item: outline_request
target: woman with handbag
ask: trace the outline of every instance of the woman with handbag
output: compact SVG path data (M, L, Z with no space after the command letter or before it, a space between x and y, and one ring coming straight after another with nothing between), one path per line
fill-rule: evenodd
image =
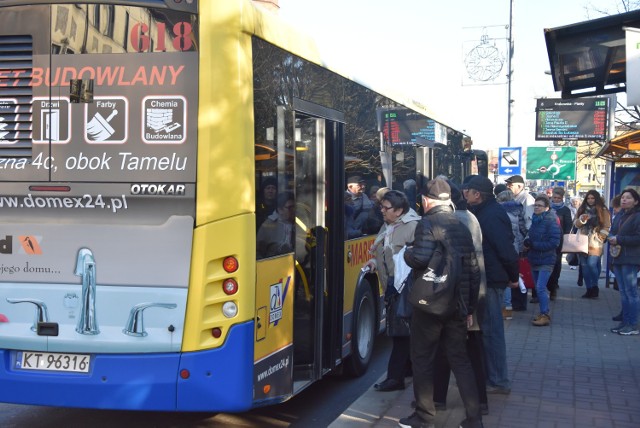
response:
M582 298L597 298L599 294L598 281L601 270L601 258L604 248L604 243L608 235L611 224L610 215L600 194L595 190L589 190L583 202L578 209L576 215L574 222L575 227L579 229L580 233L588 236L588 254L580 254L580 266L582 270L585 284L587 289Z
M532 222L528 235L524 242L524 246L531 266L540 307L540 313L533 319L532 324L536 326L548 326L551 320L550 316L549 297L547 285L555 264L557 256L556 250L560 244L562 233L559 225L559 221L554 211L550 209L550 202L546 195L541 195L535 198Z
M627 188L621 194L620 204L621 212L616 216L611 234L608 239L610 247L610 254L614 273L617 281L620 294L622 310L622 320L619 325L611 329L611 332L623 335L636 335L640 334L638 327L638 312L640 304L637 288L638 284L637 275L640 268L640 214L640 196L635 189Z
M378 277L385 290L385 300L387 307L387 334L392 337L393 345L388 364L387 377L383 382L373 385L376 391L390 391L405 389L404 378L411 372L409 328L408 319L402 319L395 313L400 295L395 286L395 276L396 266L394 262L394 257L406 244L414 241L414 234L417 223L421 218L409 205L408 199L402 192L395 190L390 190L382 196L379 208L382 212L384 222L369 252L374 256L364 265L373 272L378 271ZM401 277L398 282L403 282Z

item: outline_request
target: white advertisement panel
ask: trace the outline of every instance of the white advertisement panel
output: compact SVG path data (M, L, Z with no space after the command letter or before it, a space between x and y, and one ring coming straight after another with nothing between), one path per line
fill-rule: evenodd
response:
M628 107L640 105L640 29L636 28L625 27L626 37L626 77L627 99L627 105Z

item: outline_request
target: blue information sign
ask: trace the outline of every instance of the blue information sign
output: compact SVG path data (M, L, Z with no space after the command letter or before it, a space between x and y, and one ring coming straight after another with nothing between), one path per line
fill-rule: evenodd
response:
M505 148L499 148L498 171L499 175L521 175L522 152L521 148L507 147Z

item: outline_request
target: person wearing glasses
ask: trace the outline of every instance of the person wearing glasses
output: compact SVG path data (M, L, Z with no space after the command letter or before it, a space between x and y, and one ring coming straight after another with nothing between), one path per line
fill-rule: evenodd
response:
M575 227L579 229L580 233L589 237L588 254L580 254L579 257L580 266L582 270L585 285L587 289L582 298L589 298L593 299L598 298L599 293L598 282L601 270L601 259L604 248L604 244L608 236L611 225L610 213L606 207L600 193L595 190L589 190L586 196L577 211L574 223Z
M390 304L398 292L394 285L395 279L395 265L393 257L406 245L413 242L415 229L421 217L409 206L409 202L404 193L396 190L390 190L382 195L379 208L384 222L370 250L370 254L374 255L365 265L372 272L378 272L378 277L385 290L385 302L387 302L387 334L392 337L393 344L388 363L387 379L374 385L374 390L382 392L405 389L404 377L411 372L410 353L410 344L408 322L405 329L399 328L389 328L397 325L398 320L393 311Z
M532 324L536 326L548 326L551 320L549 303L550 299L547 289L547 284L555 265L557 257L556 251L560 243L562 235L558 218L553 210L550 210L550 201L546 195L540 195L534 199L534 213L532 217L532 223L524 243L524 247L527 252L527 257L530 263L540 308L540 313L533 319Z
M258 231L257 236L257 256L259 259L266 258L294 251L294 238L295 230L294 226L295 216L295 202L293 192L285 192L278 195L276 205L276 210L263 222Z
M556 251L557 257L555 266L548 283L547 288L550 293L550 300L555 300L559 286L559 279L561 271L563 255L561 251L563 242L563 235L571 233L573 222L570 209L564 204L565 196L565 190L561 187L554 187L550 199L551 207L555 212L559 220L562 233L561 237L561 241Z

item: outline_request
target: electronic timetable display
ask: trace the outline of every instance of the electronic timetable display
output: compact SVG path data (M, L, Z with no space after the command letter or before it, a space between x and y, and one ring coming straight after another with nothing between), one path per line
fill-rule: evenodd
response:
M536 140L592 140L603 141L607 139L607 129L610 98L590 98L560 99L546 98L537 100L536 111Z

